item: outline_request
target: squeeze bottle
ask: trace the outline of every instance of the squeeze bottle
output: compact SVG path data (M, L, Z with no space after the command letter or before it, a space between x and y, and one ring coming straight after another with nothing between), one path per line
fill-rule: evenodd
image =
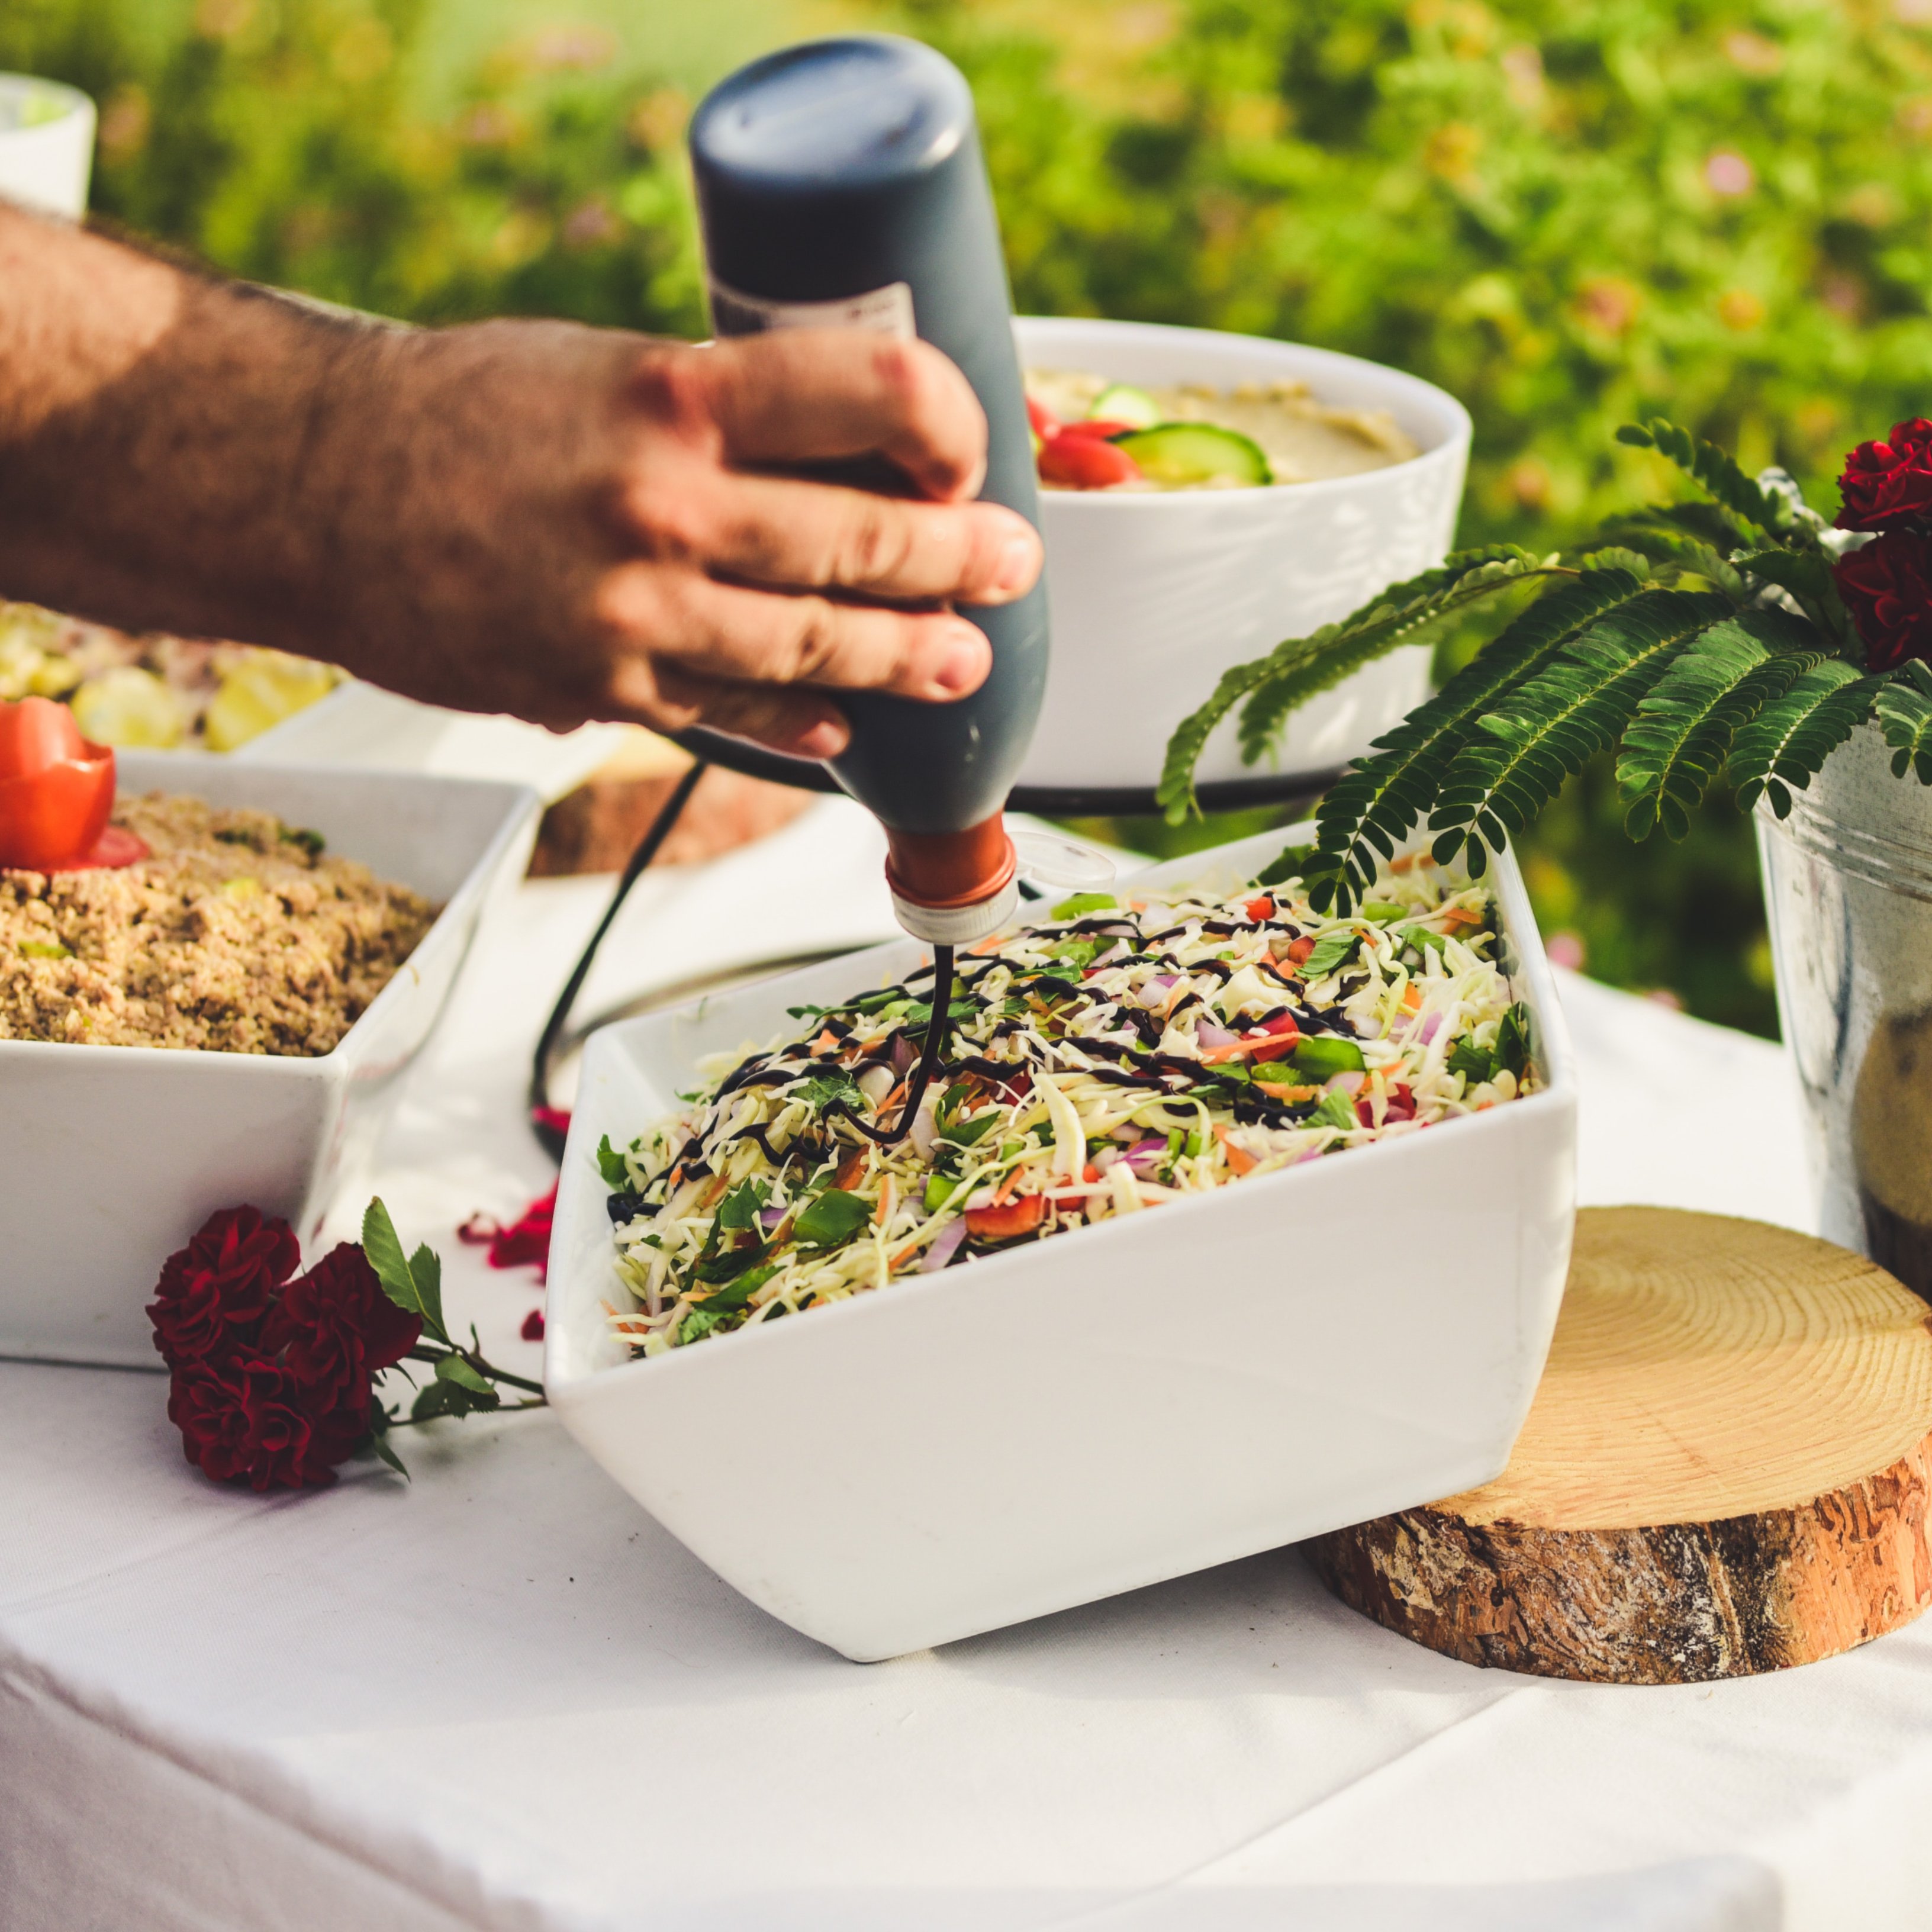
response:
M989 452L982 495L1038 523L1033 449L1012 328L1010 298L969 87L952 64L922 44L892 35L860 35L813 41L761 58L719 83L698 107L689 133L715 331L721 337L785 328L858 326L931 341L958 365L978 396L988 423ZM985 685L966 698L937 706L876 693L840 694L852 739L831 768L843 788L880 818L889 835L888 878L901 923L916 938L949 948L986 936L1006 922L1016 900L1013 853L1001 813L1036 721L1046 680L1048 630L1043 580L1018 603L962 610L991 640L993 665Z

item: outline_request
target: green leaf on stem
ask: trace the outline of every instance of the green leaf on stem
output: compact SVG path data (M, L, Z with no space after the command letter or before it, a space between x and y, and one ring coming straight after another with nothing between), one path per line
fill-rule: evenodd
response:
M438 1381L456 1383L475 1395L490 1396L493 1404L497 1396L491 1383L460 1355L452 1354L439 1358L435 1364L434 1374Z
M450 1339L444 1325L440 1298L440 1262L427 1246L419 1246L413 1259L406 1259L395 1227L383 1202L376 1196L365 1211L362 1228L362 1248L386 1294L396 1305L421 1318L426 1333L447 1344Z

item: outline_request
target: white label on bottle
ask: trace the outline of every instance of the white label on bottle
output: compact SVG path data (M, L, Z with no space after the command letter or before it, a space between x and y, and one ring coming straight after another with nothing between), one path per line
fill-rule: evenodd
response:
M815 302L780 302L743 293L709 278L709 293L714 328L719 336L737 336L784 330L813 328L856 328L908 339L916 334L910 286L903 280L848 298Z

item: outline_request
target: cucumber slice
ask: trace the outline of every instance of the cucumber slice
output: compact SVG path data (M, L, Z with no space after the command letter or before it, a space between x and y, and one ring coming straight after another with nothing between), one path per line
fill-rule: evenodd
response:
M1107 388L1096 400L1088 412L1090 418L1131 424L1137 429L1151 429L1163 420L1162 410L1152 396L1142 389L1126 384L1116 383Z
M1148 479L1174 487L1220 481L1250 486L1267 485L1274 480L1264 452L1250 438L1238 432L1210 424L1169 422L1117 437L1114 446L1130 454Z

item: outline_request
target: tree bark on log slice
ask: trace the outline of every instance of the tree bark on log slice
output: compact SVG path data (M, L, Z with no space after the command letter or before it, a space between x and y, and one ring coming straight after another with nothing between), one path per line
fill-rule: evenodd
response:
M1833 1655L1908 1623L1932 1601L1928 1492L1932 1491L1932 1322L1924 1304L1868 1260L1820 1240L1754 1222L1654 1208L1582 1210L1565 1296L1545 1371L1508 1466L1480 1488L1318 1538L1306 1546L1318 1574L1342 1601L1403 1636L1470 1664L1596 1682L1680 1684L1786 1668Z

